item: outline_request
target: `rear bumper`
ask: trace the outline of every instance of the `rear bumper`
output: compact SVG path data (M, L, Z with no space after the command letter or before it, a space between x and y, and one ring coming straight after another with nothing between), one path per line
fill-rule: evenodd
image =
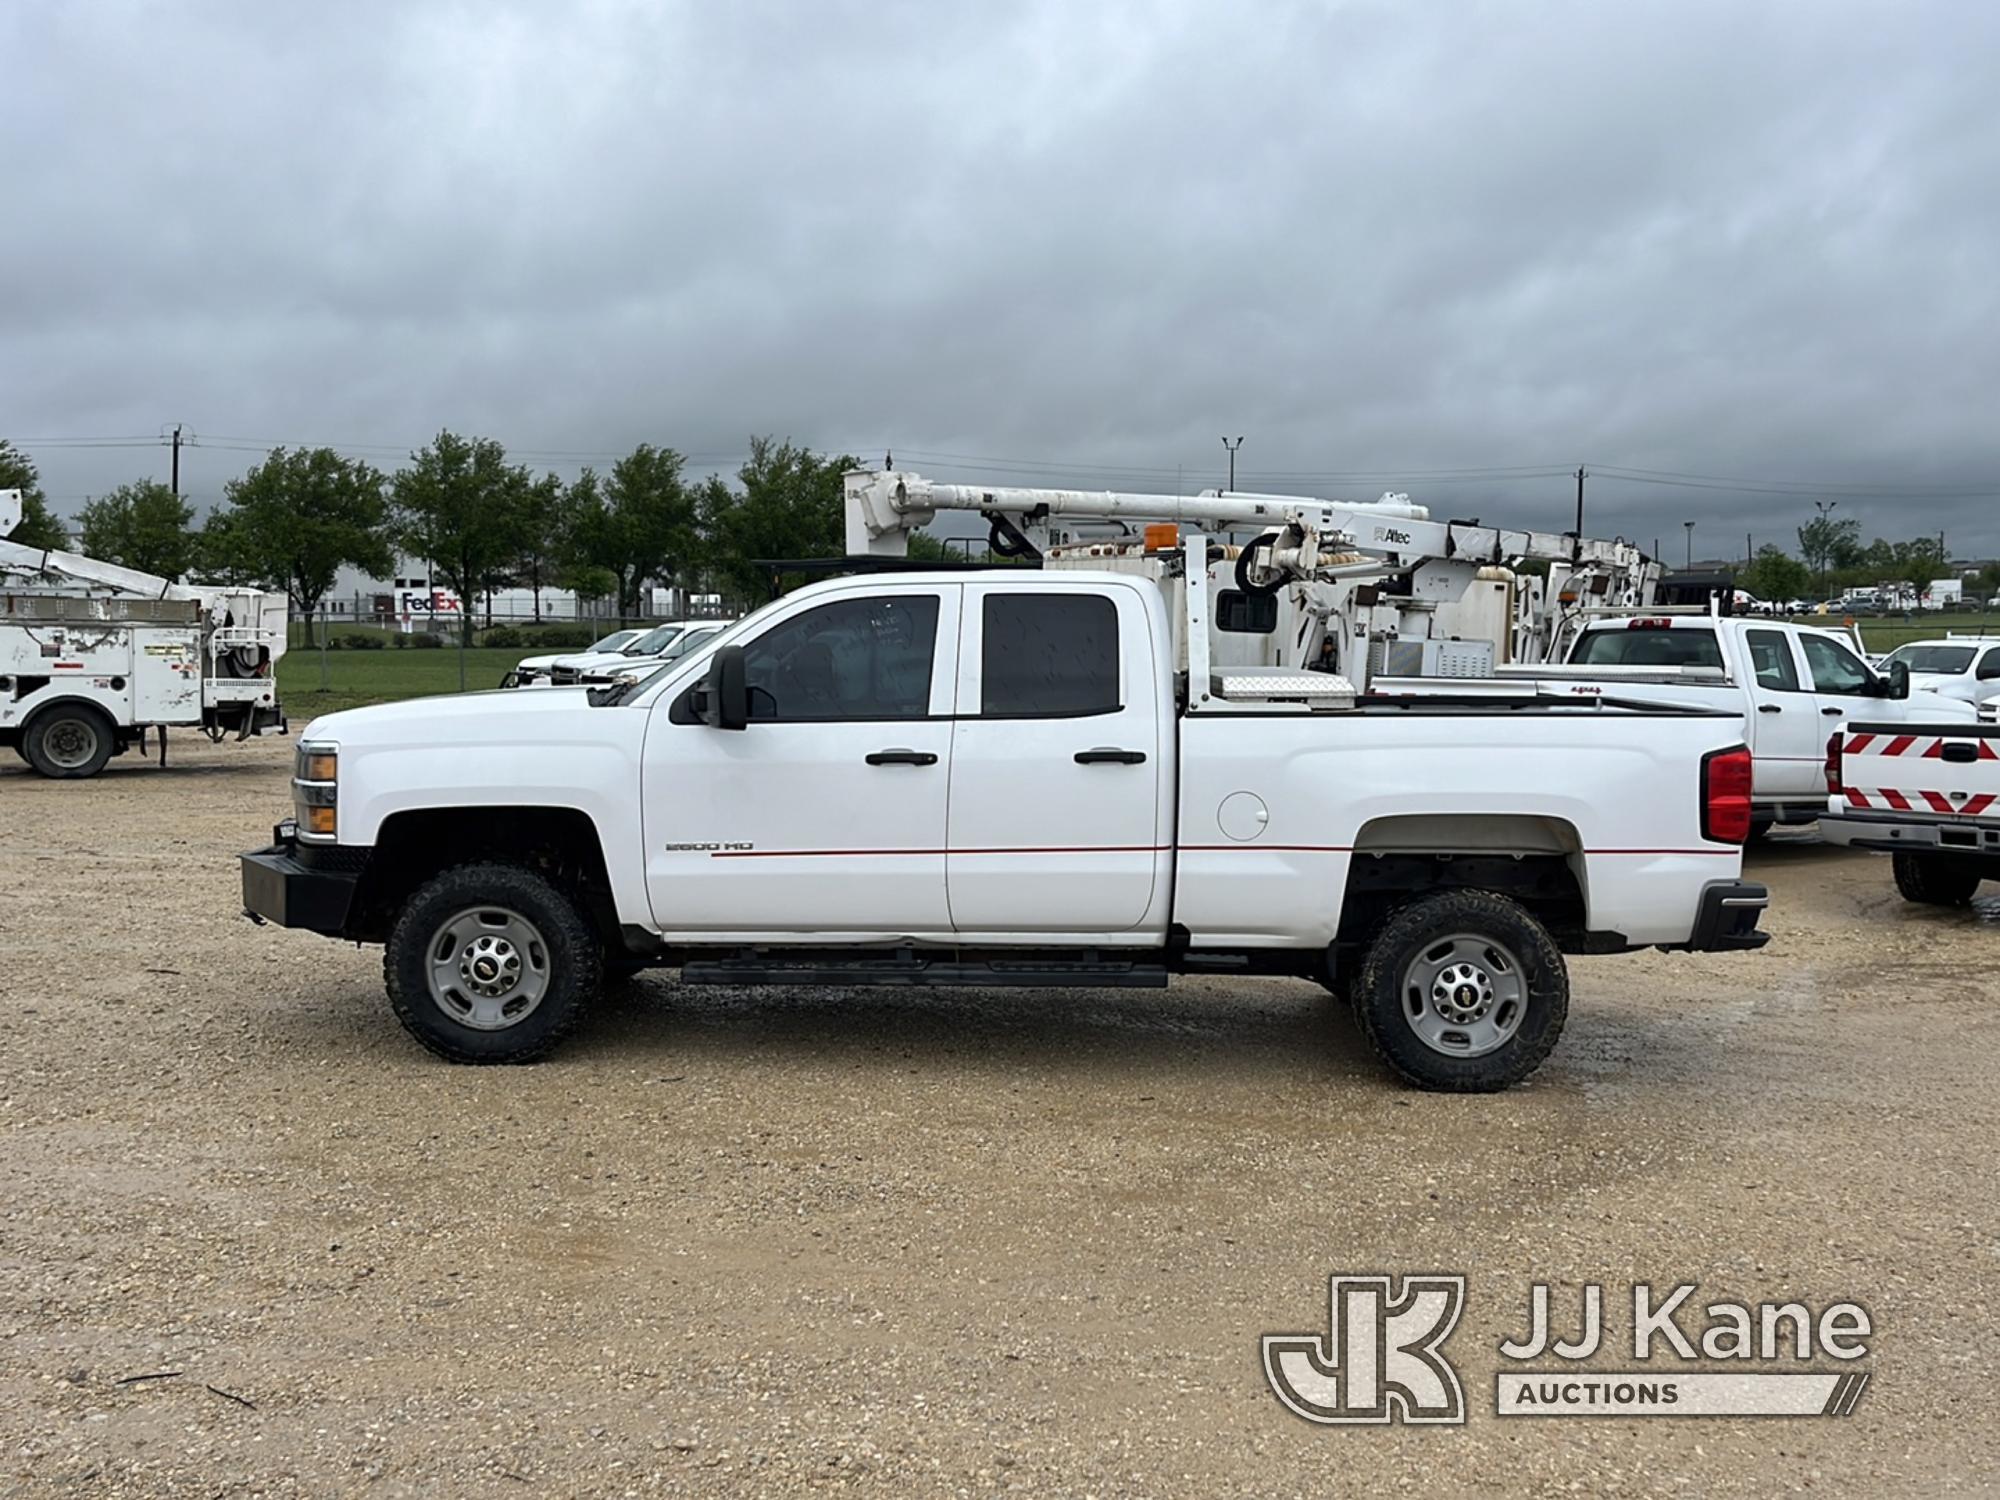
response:
M1680 951L1707 952L1758 949L1768 944L1770 935L1758 929L1758 923L1769 902L1768 889L1760 884L1737 880L1710 883L1702 892L1692 933L1687 944L1669 946Z
M1887 851L1910 849L2000 859L2000 828L1990 819L1957 818L1945 816L1921 818L1893 812L1881 813L1858 810L1821 815L1820 834L1827 843L1856 848Z
M307 930L331 936L343 936L361 876L360 869L329 868L318 860L322 852L299 844L294 838L282 837L270 847L240 855L243 908L246 916L257 922Z

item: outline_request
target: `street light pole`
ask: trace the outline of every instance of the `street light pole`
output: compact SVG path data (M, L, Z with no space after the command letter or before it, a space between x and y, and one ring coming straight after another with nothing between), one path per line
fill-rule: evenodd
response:
M1691 519L1683 522L1686 532L1686 568L1691 571L1692 557L1692 538L1696 522Z
M1228 491L1233 492L1235 488L1235 465L1236 453L1245 440L1240 434L1233 442L1225 436L1221 440L1229 454Z

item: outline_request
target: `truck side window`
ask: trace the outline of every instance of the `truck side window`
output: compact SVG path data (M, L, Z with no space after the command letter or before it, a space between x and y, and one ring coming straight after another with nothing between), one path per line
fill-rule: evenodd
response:
M939 602L934 595L909 594L847 599L820 605L774 627L743 647L752 719L782 722L921 718L928 714Z
M1981 658L1976 674L1977 680L1989 680L2000 679L2000 646L1986 652Z
M1871 675L1851 652L1828 638L1814 635L1801 635L1800 640L1817 691L1835 694L1859 695L1867 692L1872 682Z
M984 602L981 715L1022 717L1081 716L1120 710L1117 610L1112 600L1102 595L1075 593L1009 593L989 595Z
M1219 590L1216 595L1216 627L1223 632L1269 634L1276 630L1278 613L1276 594L1254 595L1238 590Z
M1789 643L1784 633L1768 630L1752 630L1745 633L1758 685L1770 689L1784 691L1798 691L1800 686Z

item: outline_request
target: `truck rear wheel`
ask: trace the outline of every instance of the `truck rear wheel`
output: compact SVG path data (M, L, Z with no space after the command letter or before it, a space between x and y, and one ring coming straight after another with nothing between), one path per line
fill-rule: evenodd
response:
M1978 867L1947 856L1931 855L1908 851L1897 851L1891 856L1895 883L1902 897L1913 903L1960 908L1969 904L1982 879Z
M432 1053L460 1063L525 1063L550 1053L577 1023L585 1000L601 987L602 947L571 899L537 873L518 865L479 862L446 870L418 889L402 910L384 951L384 978L393 1009L402 1025Z
M83 779L99 774L115 749L114 729L105 714L90 703L58 703L40 711L27 726L20 749L32 768L43 776L53 779Z
M1381 1058L1406 1081L1429 1091L1494 1092L1526 1079L1548 1057L1560 1036L1567 1014L1569 981L1561 952L1546 930L1513 900L1484 891L1452 890L1417 899L1392 914L1369 949L1355 987L1355 1007L1364 1032Z

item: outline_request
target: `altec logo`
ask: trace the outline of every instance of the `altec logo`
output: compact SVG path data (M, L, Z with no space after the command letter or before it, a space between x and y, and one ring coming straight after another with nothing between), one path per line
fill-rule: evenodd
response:
M1386 1423L1397 1419L1409 1423L1463 1424L1465 1417L1464 1395L1457 1374L1439 1350L1458 1322L1467 1287L1463 1275L1406 1275L1398 1296L1388 1275L1335 1276L1329 1278L1329 1336L1270 1334L1261 1340L1266 1376L1279 1400L1298 1416L1319 1424Z

